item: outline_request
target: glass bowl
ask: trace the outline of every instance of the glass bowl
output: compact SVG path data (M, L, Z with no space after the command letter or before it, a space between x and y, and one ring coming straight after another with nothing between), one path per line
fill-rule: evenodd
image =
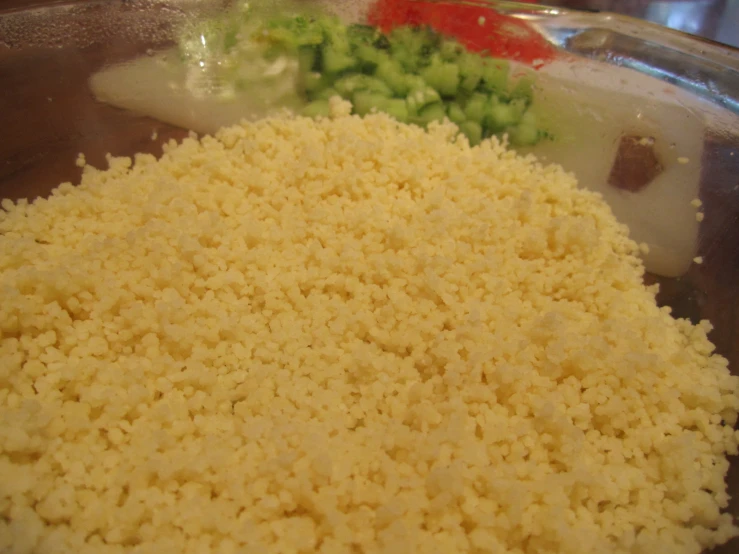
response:
M629 224L636 239L649 243L652 259L647 254L648 282L660 283L659 303L671 306L676 317L710 320L715 328L710 335L719 353L728 358L733 372L739 374L739 50L615 14L576 11L514 2L488 1L484 5L527 24L558 49L557 60L538 69L537 94L563 109L548 122L555 128L569 120L568 130L561 133L566 148L537 145L531 151L576 172L583 183L601 191L620 219ZM4 90L0 102L0 198L14 199L44 197L61 182L79 182L81 171L74 161L81 152L93 166L104 167L106 154L129 156L137 152L161 153L162 143L187 136L187 129L97 101L88 83L91 76L104 68L171 45L175 31L183 22L214 13L231 3L225 0L95 0L79 2L43 2L0 11L0 73ZM346 19L363 20L367 8L365 0L324 2ZM629 141L660 156L658 176L643 177L643 157L625 145ZM739 519L739 460L733 460L728 479L732 501L728 511ZM591 167L582 160L600 157L620 158L622 174L615 171L609 160L608 167ZM739 538L713 550L723 554L739 551ZM691 198L699 198L704 218L699 225Z

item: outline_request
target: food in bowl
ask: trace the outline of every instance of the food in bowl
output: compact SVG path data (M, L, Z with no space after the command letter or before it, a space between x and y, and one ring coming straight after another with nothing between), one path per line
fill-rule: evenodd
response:
M329 114L316 120L284 114L168 145L162 157L110 158L108 170L86 167L81 186L61 185L49 199L4 204L0 219L1 347L3 378L0 485L6 493L0 538L17 551L136 551L399 552L418 551L698 552L737 533L725 507L726 454L737 452L738 383L705 336L710 325L674 319L654 302L655 288L644 286L640 248L599 195L578 188L572 174L509 150L494 137L474 146L450 122L411 127L384 114L350 115L351 106L334 97Z
M706 115L712 108L679 88L628 69L578 59L558 53L526 21L496 14L486 6L390 0L378 2L366 20L340 19L313 9L284 7L279 16L251 4L184 27L176 47L106 68L91 79L91 87L99 100L202 133L212 133L243 118L265 117L285 107L325 116L328 98L334 93L354 102L356 111L384 110L405 121L423 125L449 117L473 142L492 135L506 136L518 151L533 153L543 160L554 160L577 175L582 185L603 195L620 220L629 226L633 239L648 246L641 254L649 273L670 277L685 275L697 254L699 222L692 201L699 197ZM645 143L643 155L627 145Z
M110 552L124 548L144 552L249 551L294 552L520 551L601 552L660 550L696 552L736 534L730 516L724 515L726 454L736 452L739 378L733 377L706 337L709 325L674 319L654 302L655 289L643 285L637 246L598 195L577 188L573 176L507 150L494 138L472 148L453 124L432 124L427 132L383 115L349 116L350 106L335 98L332 117L314 120L284 116L220 130L216 135L168 145L162 158L111 159L107 171L87 167L80 186L62 185L45 201L3 204L1 261L3 378L2 485L5 495L4 547L20 552Z
M449 117L474 145L487 137L506 135L515 146L533 145L548 135L538 124L531 108L533 77L520 68L512 70L508 60L467 49L462 43L427 26L389 25L386 33L371 25L343 23L338 17L311 12L280 15L264 14L249 7L188 26L182 33L178 47L105 70L93 78L91 85L100 100L129 107L202 132L213 132L235 118L268 115L271 110L289 107L311 116L328 115L328 100L334 95L352 101L353 112L363 116L373 110L387 112L398 120L423 126Z

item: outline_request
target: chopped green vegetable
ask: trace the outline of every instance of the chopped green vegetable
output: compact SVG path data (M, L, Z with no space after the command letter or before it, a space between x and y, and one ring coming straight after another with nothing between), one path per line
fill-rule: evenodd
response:
M535 115L530 112L526 112L522 117L520 123L516 126L509 129L508 134L511 143L516 146L527 146L532 145L539 141L541 137L541 134L538 129Z
M355 45L365 45L374 46L376 42L383 34L375 27L369 25L353 24L348 27L347 34L351 43Z
M441 121L446 115L446 111L444 107L441 103L435 103L426 106L419 111L418 116L414 118L416 122L422 125L427 125L433 121Z
M489 101L487 95L480 93L474 93L467 102L464 111L465 115L468 120L475 121L480 123L482 122L487 110Z
M458 125L466 121L466 116L459 104L453 102L447 105L447 115L450 121L451 121Z
M378 64L375 74L376 77L384 81L391 89L394 94L400 96L406 96L410 90L411 85L399 63L392 59L387 59Z
M482 139L482 128L478 122L472 121L467 121L462 123L459 127L461 132L468 138L470 145L476 145L480 143Z
M429 28L425 27L418 27L405 26L395 28L390 34L390 40L391 46L398 45L415 55L420 56L427 56L437 49L441 39L439 35Z
M388 63L390 60L389 55L385 52L374 47L375 46L361 44L356 47L355 54L360 64L363 71L370 73L376 70L381 64Z
M438 35L429 29L423 28L409 27L407 26L394 29L390 34L389 38L391 55L401 64L406 71L415 72L422 68L428 64L430 55L437 49L440 39Z
M504 95L507 90L507 86L509 70L509 64L506 60L494 59L485 60L482 70L482 89L488 92Z
M329 102L326 100L316 100L305 105L302 109L302 114L309 117L317 117L319 116L328 117L330 113Z
M313 100L328 100L335 96L341 96L337 90L333 87L329 87L316 92L313 96Z
M461 89L467 92L472 92L477 89L482 80L483 72L483 62L480 56L470 53L465 53L460 56L458 63L461 80L460 85Z
M385 99L383 103L380 106L380 110L387 113L399 121L406 122L409 120L409 114L406 101L400 99L396 99Z
M363 116L371 112L373 108L379 109L388 98L381 94L364 90L361 90L354 93L352 97L352 100L355 113Z
M339 74L356 66L358 61L357 59L344 52L332 45L328 45L323 50L323 69L326 73L333 74Z
M300 85L303 91L309 96L326 88L331 84L331 80L324 75L316 72L311 72L300 75Z
M465 51L464 47L459 43L455 40L451 39L445 39L441 41L440 50L440 55L443 61L456 61Z
M353 74L341 78L334 83L334 87L343 98L351 98L354 92L362 90L379 94L386 97L392 96L393 92L387 84L377 78L361 74Z
M431 87L425 86L425 87L411 91L406 98L409 112L411 115L419 114L423 108L433 103L440 102L441 98L437 91Z
M454 96L458 89L460 80L459 73L459 66L453 63L442 62L435 63L422 70L421 74L428 85L434 88L443 96Z
M301 46L298 51L298 66L301 72L305 73L315 71L319 68L316 67L319 57L316 48L312 46Z
M410 91L411 90L417 90L426 88L426 83L422 77L418 75L410 74L406 74L405 79Z
M283 48L290 51L296 51L303 46L320 46L324 41L324 33L321 26L316 25L308 18L300 16L296 17L283 16L273 20L268 23L262 33L263 40L278 44Z
M532 77L528 76L522 76L516 82L511 92L511 98L524 100L529 105L533 99L533 91L534 81Z
M250 7L235 18L214 20L182 35L183 60L202 60L206 51L216 58L207 68L217 72L222 80L233 79L240 87L244 74L254 75L253 71L238 69L244 62L238 58L251 48L264 58L265 75L289 57L297 68L296 85L298 93L308 102L302 113L328 116L328 99L337 95L352 101L354 113L365 115L375 110L387 113L400 121L408 121L424 125L446 118L455 123L474 145L487 137L507 133L513 145L530 145L546 136L529 110L533 97L533 79L530 74L510 79L510 62L469 51L455 39L443 37L428 27L399 26L387 34L374 27L365 25L344 25L338 18L319 15L289 15L269 16L261 21L254 20Z
M496 102L489 105L484 121L486 127L494 132L502 131L518 123L520 115L516 109L508 104Z
M374 109L387 113L398 120L404 122L408 121L409 117L406 102L401 99L396 99L388 98L380 94L364 91L356 91L353 96L354 112L360 115L365 115L369 113Z

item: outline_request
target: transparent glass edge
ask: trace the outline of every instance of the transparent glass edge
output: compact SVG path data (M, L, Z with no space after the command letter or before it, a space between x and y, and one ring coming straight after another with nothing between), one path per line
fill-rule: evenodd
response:
M626 67L670 83L735 114L739 115L739 49L627 16L606 12L589 12L578 10L554 8L505 0L471 0L471 4L484 5L500 13L525 20L547 40L561 50L576 56L596 59L606 64Z
M607 12L584 11L508 0L458 0L461 3L487 7L502 14L525 20L545 38L562 51L579 57L594 58L606 64L626 67L671 83L739 115L739 49L717 43L634 18ZM63 2L53 1L44 6L35 5L24 11L25 15L33 17L33 12L52 10L73 11L97 6L115 9L115 5L129 9L169 6L189 15L227 8L235 0L92 0L88 1L70 0ZM19 15L20 11L12 8L8 11L0 10L0 27L4 18ZM425 2L448 3L449 0L421 0ZM352 0L337 0L338 5ZM601 44L592 38L602 38Z

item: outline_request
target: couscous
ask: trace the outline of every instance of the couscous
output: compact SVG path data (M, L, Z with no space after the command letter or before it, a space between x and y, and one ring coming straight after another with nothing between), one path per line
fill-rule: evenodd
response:
M655 289L644 286L637 245L598 195L578 188L571 174L509 151L494 138L472 148L451 123L433 123L427 132L382 115L348 116L345 104L333 99L333 116L316 120L285 115L170 144L161 157L112 158L106 171L86 166L80 186L62 185L46 200L2 204L0 231L0 552L27 553L519 553L695 553L735 535L724 481L728 453L737 453L738 382L706 337L710 324L676 320L655 302Z

